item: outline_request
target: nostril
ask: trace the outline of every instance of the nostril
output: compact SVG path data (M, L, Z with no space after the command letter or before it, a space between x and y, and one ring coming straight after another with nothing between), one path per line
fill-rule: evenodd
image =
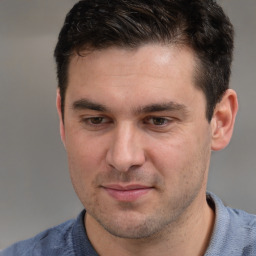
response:
M138 150L138 149L135 151L130 151L126 150L122 152L120 151L116 151L110 150L107 154L106 160L108 165L112 168L121 172L126 172L130 170L133 170L141 166L142 166L145 161L144 153L143 150Z

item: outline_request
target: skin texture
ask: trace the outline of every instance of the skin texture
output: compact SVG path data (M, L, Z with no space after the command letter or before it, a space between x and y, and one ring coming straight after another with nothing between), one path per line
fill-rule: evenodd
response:
M57 92L57 106L60 118L61 136L67 151L71 179L76 192L87 211L85 223L89 238L100 255L152 255L203 255L208 245L213 226L214 214L207 204L205 195L211 150L218 150L224 148L231 138L237 106L236 93L229 89L216 108L211 122L206 121L206 100L203 92L196 88L194 75L195 61L194 54L189 48L158 45L146 45L134 50L113 48L85 53L84 57L73 55L69 69L69 79L65 102L65 121L63 125L60 107L60 96Z

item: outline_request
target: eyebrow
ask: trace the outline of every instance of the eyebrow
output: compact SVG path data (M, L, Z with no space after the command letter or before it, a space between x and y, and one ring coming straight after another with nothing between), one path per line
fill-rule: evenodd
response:
M184 104L180 104L172 101L171 102L161 103L152 104L140 107L136 109L135 108L135 113L139 114L143 114L155 112L172 111L184 111L185 113L188 112L187 108Z
M87 99L81 99L76 101L72 104L72 108L75 110L80 110L87 109L103 112L107 112L107 107L101 104L96 103Z
M158 103L142 106L137 107L132 111L137 115L141 114L145 114L154 112L173 111L181 111L185 113L189 112L188 111L187 108L184 104L180 104L172 101L168 102ZM81 99L76 101L72 104L73 111L74 110L83 110L88 109L101 112L111 112L105 105L94 102L88 99Z

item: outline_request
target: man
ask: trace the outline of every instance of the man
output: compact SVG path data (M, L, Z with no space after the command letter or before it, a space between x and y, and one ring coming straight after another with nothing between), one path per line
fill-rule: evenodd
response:
M242 211L226 208L216 196L206 191L211 150L220 150L227 146L231 138L238 106L236 93L229 88L230 67L232 59L233 41L233 28L222 9L212 0L162 0L157 1L141 0L85 0L77 3L67 16L55 50L59 87L57 93L57 108L60 120L60 131L62 140L67 152L71 179L75 190L85 209L77 218L45 231L26 241L20 242L3 251L0 255L118 255L127 256L131 255L196 256L202 255L249 256L256 255L256 218Z

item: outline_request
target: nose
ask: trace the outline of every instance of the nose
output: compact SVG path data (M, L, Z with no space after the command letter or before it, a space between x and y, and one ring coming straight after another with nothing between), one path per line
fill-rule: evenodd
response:
M107 164L116 170L122 172L126 172L133 168L137 167L142 166L145 161L145 155L140 131L136 128L129 124L124 124L117 127L113 133L112 141L108 150L106 158Z

